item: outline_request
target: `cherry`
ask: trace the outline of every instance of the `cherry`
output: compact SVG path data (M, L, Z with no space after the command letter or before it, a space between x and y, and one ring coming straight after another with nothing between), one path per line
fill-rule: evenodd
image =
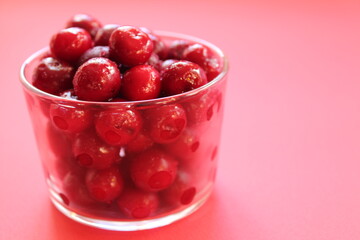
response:
M163 71L161 75L162 79L162 90L164 95L168 96L178 94L192 90L197 88L207 83L207 79L206 75L204 71L201 67L194 63L182 60L184 61L179 61L172 64Z
M205 60L209 58L209 52L207 48L201 44L195 43L194 44L188 45L183 51L182 58L183 60L187 60L195 63L201 66L202 63L206 61Z
M50 119L53 125L59 129L67 132L74 133L80 132L86 129L91 125L92 121L92 116L90 112L77 106L61 105L55 104L51 104L50 109Z
M63 182L66 176L69 172L80 175L84 173L85 169L80 166L77 164L72 156L68 157L59 157L55 158L54 163L50 172L52 172L54 178L55 176L59 181ZM71 143L69 149L71 153Z
M182 104L186 112L188 123L190 126L205 122L209 119L210 120L212 116L213 112L213 106L209 100L209 97L205 94L202 94L194 96L186 101Z
M162 67L162 62L159 58L159 57L156 53L152 53L149 59L146 64L153 66L156 70L160 71Z
M67 90L66 90L59 94L59 96L64 98L69 99L77 100L78 98L75 94L75 93L74 89L69 89Z
M160 90L160 75L158 71L153 67L149 65L138 65L131 68L123 75L121 91L122 96L128 100L132 100L132 101L152 99L158 97Z
M121 26L117 24L107 24L98 30L94 40L95 41L95 45L100 46L108 46L109 44L109 40L111 35L113 31L119 27Z
M169 204L170 204L175 207L181 205L186 205L190 204L193 200L195 196L197 191L195 187L195 186L192 185L190 180L190 176L184 172L180 171L178 174L178 176L175 181L170 187L165 190L161 192L162 199Z
M212 143L211 138L212 140L215 136L212 135L216 133L211 133L211 136L208 135L207 137L200 139L202 140L197 150L193 153L191 157L189 156L185 156L181 157L181 164L182 170L186 172L191 178L191 183L194 184L196 183L197 187L202 188L209 184L208 179L209 173L213 167L214 164L212 159L212 155L214 150L215 144Z
M172 156L156 148L152 148L139 154L132 159L130 164L130 171L132 179L136 186L144 190L153 192L158 191L165 189L171 185L174 181L176 176L178 163Z
M189 42L182 40L176 40L174 41L173 41L169 48L168 53L168 54L167 58L170 59L178 59L178 60L182 59L183 55L183 51L191 44Z
M165 44L161 39L160 37L156 35L149 29L144 27L140 27L140 31L141 30L147 34L152 41L154 46L153 52L157 55L158 55L160 59L166 59L168 52L167 46Z
M97 202L91 197L86 187L84 179L84 173L79 174L79 172L74 171L70 170L65 176L63 180L63 188L62 199L68 202L67 206L68 205L72 206L76 205L83 208L86 207L92 207L96 206Z
M160 73L162 74L164 70L172 64L179 61L180 60L172 59L166 59L168 60L164 60L161 64L160 69Z
M121 211L130 218L141 219L146 218L150 216L155 213L159 205L159 201L158 197L156 193L146 192L140 190L134 189L125 189L116 202Z
M221 66L219 62L216 58L208 58L202 65L201 63L201 66L205 71L209 82L210 81L212 80L220 74L221 70Z
M191 129L187 128L176 141L166 145L166 150L167 148L168 152L179 159L186 160L184 161L189 161L193 159L197 156L198 151L201 144L200 140L197 134L196 133L195 129Z
M110 146L97 137L95 133L91 132L85 132L78 135L75 139L72 147L74 156L77 162L81 166L91 168L100 169L104 169L110 167L113 163L118 162L120 158L119 154L120 148L112 146Z
M75 27L64 29L59 32L52 37L50 44L50 48L52 53L58 58L62 60L66 61L70 63L76 63L82 54L87 50L93 46L93 43L90 34L85 30L81 28Z
M120 63L129 66L133 66L142 64L146 63L150 56L153 50L153 44L149 36L138 28L129 26L122 26L113 31L109 40L110 53L111 57Z
M182 104L186 112L188 120L189 125L197 125L197 124L209 121L213 118L214 114L220 110L222 95L217 92L211 92L207 91L202 94L196 95L186 101Z
M210 81L216 77L220 72L220 65L217 59L216 58L212 58L209 50L204 46L200 44L196 43L191 45L190 45L184 49L183 54L183 59L186 60L190 61L197 64L205 70L208 80L209 81Z
M127 144L125 148L127 153L134 153L141 152L149 148L154 145L154 142L152 140L145 132L141 131L136 137Z
M142 119L140 114L135 110L128 108L119 108L115 109L111 109L100 112L95 121L95 126L97 133L103 140L109 144L117 146L125 145L133 139L134 139L141 129L142 127Z
M118 167L115 166L110 168L99 170L89 169L86 174L85 180L86 186L91 196L97 201L102 202L109 203L118 197L122 193L124 183Z
M70 19L66 25L67 28L73 27L77 27L81 28L85 30L94 38L99 28L100 29L102 25L102 24L96 19L89 15L85 14L76 14Z
M187 122L186 114L182 106L178 104L170 104L146 110L145 114L145 118L147 123L147 129L151 138L158 143L169 143L175 141L181 134L184 130L186 126Z
M74 77L73 82L75 92L79 99L83 100L94 101L106 101L111 98L116 96L120 90L121 78L120 72L116 64L108 59L100 57L95 57L97 58L92 58L79 67Z
M56 95L61 92L72 87L72 79L75 72L72 66L65 62L52 57L43 58L36 68L34 72L33 79L33 85L39 89L51 94L55 94Z
M155 35L151 34L150 37L152 39L154 46L154 53L158 55L160 59L165 60L168 54L168 50L167 47L163 41L162 42L161 38Z
M66 159L71 157L72 156L71 147L71 138L67 135L66 135L61 131L60 131L49 122L46 126L46 134L48 146L50 150L57 158L62 159Z
M88 49L80 58L78 62L78 66L80 66L88 60L92 58L99 57L109 58L109 47L105 46L95 46L95 47Z

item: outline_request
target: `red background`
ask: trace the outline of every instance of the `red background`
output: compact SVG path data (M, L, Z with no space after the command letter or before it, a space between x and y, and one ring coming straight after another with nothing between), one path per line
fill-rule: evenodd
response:
M168 1L65 0L61 1L36 0L30 1L0 0L0 68L1 72L0 109L0 239L164 239L168 240L187 239L231 240L236 239L258 240L263 239L290 240L349 240L360 239L360 70L360 1L301 1L294 3L287 1L184 0L179 3ZM79 12L90 13L105 23L114 23L144 26L154 29L185 33L205 39L224 49L230 60L231 68L229 76L218 176L214 192L207 203L193 215L169 226L153 230L125 233L100 230L81 225L66 218L51 205L42 173L32 130L18 76L20 65L30 54L48 44L51 35L63 27L69 16Z

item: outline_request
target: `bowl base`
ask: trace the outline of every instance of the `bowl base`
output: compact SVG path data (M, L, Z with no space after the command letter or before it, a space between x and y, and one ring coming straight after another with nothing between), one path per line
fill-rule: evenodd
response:
M135 231L142 230L151 229L168 225L185 217L190 215L202 206L206 201L209 197L212 191L210 186L205 192L200 199L188 206L184 209L180 211L164 216L157 218L136 221L116 220L102 220L89 217L80 214L65 207L61 202L59 195L54 191L50 191L50 198L55 207L63 214L71 219L83 224L97 228L116 231Z

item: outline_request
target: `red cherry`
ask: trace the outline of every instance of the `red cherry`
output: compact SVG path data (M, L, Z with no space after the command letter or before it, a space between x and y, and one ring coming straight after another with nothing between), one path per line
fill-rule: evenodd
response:
M155 213L159 205L159 201L158 197L156 193L150 193L135 189L126 189L120 196L117 201L117 205L122 212L130 218L141 219L146 218L150 216Z
M92 121L92 115L88 110L82 109L76 106L70 106L64 105L52 104L50 107L50 118L53 125L59 129L67 132L74 133L80 132L86 129L91 125Z
M67 63L63 61L56 59L52 57L43 58L36 68L34 72L33 79L33 85L39 89L48 93L53 94L57 94L63 91L72 87L72 79L75 72L73 67Z
M85 29L74 27L64 29L59 32L52 37L50 44L50 48L52 53L58 58L65 61L72 63L76 63L82 54L87 50L93 46L93 43L90 35Z
M194 185L192 185L189 175L184 172L179 172L177 177L175 181L170 187L165 190L161 192L161 196L164 201L171 205L175 207L181 205L187 205L194 201L193 200L195 196L197 191Z
M160 92L160 75L158 71L153 67L149 65L139 65L134 67L133 67L126 72L123 77L121 91L122 96L127 99L132 101L152 99L157 98Z
M85 183L86 181L86 186L91 196L97 201L102 202L109 203L118 197L122 193L124 183L118 168L114 166L110 168L102 170L97 170L89 169L86 174Z
M213 106L208 97L207 94L200 94L200 95L190 98L182 104L187 114L188 123L190 126L198 124L204 122L206 122L208 118L211 119L213 111Z
M214 114L220 110L222 98L221 94L217 92L205 92L191 98L190 98L182 104L186 112L188 122L190 126L209 121L213 118Z
M166 45L161 39L161 38L155 35L151 35L150 38L152 39L154 46L154 53L158 55L161 60L167 59L166 58L168 54L168 49Z
M66 134L65 134L61 131L60 131L50 123L48 123L46 127L46 133L47 141L50 151L59 159L67 159L71 157L72 156L71 147L71 138Z
M195 129L191 129L187 128L176 141L166 145L166 149L167 149L169 153L178 158L183 160L188 161L192 160L197 154L200 146L201 144L199 137L196 133Z
M220 65L217 59L212 57L210 51L204 46L200 44L195 43L195 44L190 45L184 49L183 55L183 59L186 60L193 62L197 64L201 67L203 68L206 73L208 81L210 81L216 77L220 72Z
M172 59L168 59L164 61L161 63L160 69L160 73L162 74L164 70L172 64L179 61L180 60Z
M183 51L191 44L189 42L182 40L176 40L174 41L173 41L169 48L168 53L168 59L182 59L183 55Z
M138 28L129 26L121 26L114 31L111 35L109 42L110 51L110 55L118 62L127 66L133 66L142 64L146 63L150 56L153 50L153 44L149 36Z
M114 24L107 24L98 30L98 31L95 37L94 42L95 40L95 45L100 46L108 46L109 44L109 40L111 35L113 31L119 27L120 27L120 25Z
M208 136L200 139L201 141L197 150L189 156L185 156L181 157L181 165L182 169L186 171L189 176L191 176L191 183L196 185L197 187L201 188L209 184L208 179L209 174L214 165L212 158L216 145L212 143L211 138L216 136Z
M141 152L149 148L154 145L154 143L152 139L145 133L144 132L140 132L136 137L127 144L125 148L127 153L134 153Z
M162 62L159 58L159 57L156 53L152 53L149 59L146 64L153 66L157 71L160 71L162 67Z
M111 98L116 96L119 93L121 81L121 76L117 66L115 63L106 58L96 57L97 58L92 58L79 67L74 77L73 82L75 92L79 99L83 100L96 101L106 101Z
M204 71L201 67L194 63L186 61L179 61L172 64L163 71L161 75L162 79L162 90L164 95L168 96L178 94L192 90L197 88L207 83L207 79L206 75Z
M80 207L81 208L92 207L92 208L96 206L97 202L91 197L86 187L84 179L84 174L79 174L78 172L70 171L65 175L65 176L63 180L63 188L62 199L66 201L67 199L68 203L67 205Z
M95 133L90 132L86 132L78 135L75 139L72 147L74 156L79 165L85 167L99 169L104 169L110 167L113 163L118 162L120 158L119 154L120 148L112 146L110 146L97 137Z
M78 62L78 66L80 66L87 61L92 58L99 57L109 58L109 47L105 46L95 46L95 47L88 49L80 58Z
M212 80L220 74L221 70L221 66L219 62L216 58L210 58L206 60L201 66L204 70L206 73L208 81L210 81Z
M169 143L175 141L181 134L185 128L187 123L186 113L181 105L177 104L170 104L159 107L156 107L152 109L146 110L145 114L145 118L147 123L147 129L151 138L158 143Z
M121 109L112 109L103 111L99 114L95 120L95 126L97 133L103 140L109 144L118 146L125 145L133 139L134 139L141 129L142 125L142 119L140 115L137 111L132 109L123 108Z
M136 186L144 190L153 192L158 191L165 189L171 185L174 181L176 176L178 163L173 157L158 149L153 148L141 153L133 158L131 162L130 171L132 179Z
M187 60L195 63L199 65L201 65L205 60L209 58L209 52L207 48L201 44L195 43L190 45L189 45L185 48L183 52L182 57L183 60Z
M168 54L168 50L166 44L162 41L160 37L156 35L149 29L144 27L140 27L140 30L146 33L152 41L154 46L153 50L153 54L154 53L159 56L160 59L166 59L166 58Z
M80 175L84 173L85 169L78 165L75 161L73 157L74 156L71 156L66 158L64 157L60 158L60 157L55 158L53 165L50 171L55 179L60 182L63 182L66 176L69 172L73 172L74 174L78 174ZM71 145L69 148L71 153Z
M77 27L81 28L85 30L94 38L99 28L100 29L102 25L97 19L96 19L89 15L85 14L76 14L69 20L66 26L68 28L73 27Z

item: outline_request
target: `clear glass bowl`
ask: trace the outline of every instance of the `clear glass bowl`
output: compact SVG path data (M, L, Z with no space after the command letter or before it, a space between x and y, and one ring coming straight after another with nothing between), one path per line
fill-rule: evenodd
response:
M92 226L104 229L124 231L130 231L155 228L169 224L190 214L200 207L210 195L216 174L221 126L224 106L224 94L228 68L228 63L223 53L219 48L208 42L197 38L185 35L159 31L155 33L167 44L175 40L183 40L200 43L211 49L222 66L222 71L215 79L201 87L182 94L150 100L127 102L92 102L61 98L42 91L31 85L33 71L41 59L48 52L47 48L40 50L28 58L22 66L20 76L33 126L51 200L57 209L73 220ZM108 144L99 137L96 131L95 122L103 111L118 112L130 110L142 119L142 126L140 132L130 144L115 146ZM145 190L134 183L133 162L141 153L146 158L149 154L142 153L151 151L159 152L172 159L174 163L172 180L170 176L156 175L162 180L167 179L172 184L164 188ZM91 168L108 168L103 163L115 156L116 160L111 160L111 168L116 168L121 177L122 189L119 197L111 201L98 201L90 195L87 180L101 171ZM185 125L179 136L174 138L166 132L162 132L167 140L163 142L152 141L151 133L157 120L151 116L159 110L170 106L180 108L186 113L186 122L176 124ZM123 199L128 208L120 210L118 203L127 190L143 192L145 197L137 203L133 198ZM72 126L64 116L71 119L80 118L80 121L87 121L87 129L81 129L75 134L66 130ZM96 158L100 159L100 165L93 164ZM130 135L134 134L132 129L125 129ZM150 204L152 211L147 211L146 204ZM154 178L152 184L157 184ZM143 209L141 204L146 205Z

